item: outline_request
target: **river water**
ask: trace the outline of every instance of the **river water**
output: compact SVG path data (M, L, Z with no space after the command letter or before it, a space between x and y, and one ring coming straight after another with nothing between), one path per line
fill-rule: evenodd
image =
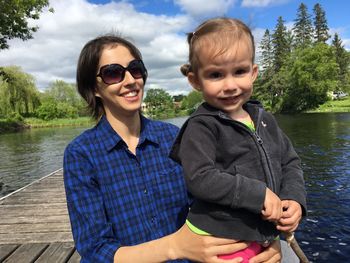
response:
M276 115L279 124L292 141L302 160L308 196L308 216L301 224L297 231L296 236L302 248L312 262L326 262L331 263L350 262L350 149L350 113L326 113L318 114L283 115ZM66 127L64 128L45 128L28 130L18 133L0 135L0 197L13 191L62 167L63 152L68 142L88 127ZM176 118L165 121L181 126L186 118Z

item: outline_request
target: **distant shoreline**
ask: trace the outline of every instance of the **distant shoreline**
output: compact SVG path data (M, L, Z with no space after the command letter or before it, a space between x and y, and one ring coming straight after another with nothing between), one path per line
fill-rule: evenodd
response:
M35 118L25 118L24 121L16 121L0 120L0 134L18 132L26 129L35 128L63 127L74 126L86 126L90 125L92 126L96 123L92 118L88 117L81 117L74 119L56 119L47 121ZM344 98L346 99L328 101L316 109L305 112L306 113L350 113L350 97Z

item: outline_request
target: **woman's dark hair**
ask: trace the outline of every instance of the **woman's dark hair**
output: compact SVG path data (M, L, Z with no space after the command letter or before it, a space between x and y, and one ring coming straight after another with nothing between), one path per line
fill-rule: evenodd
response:
M119 36L111 34L107 34L93 39L86 43L81 52L78 60L76 78L77 84L77 88L79 93L88 104L88 108L94 119L98 120L104 113L103 105L101 99L95 96L96 88L97 84L97 80L96 76L98 72L99 61L103 50L107 47L113 47L121 45L127 48L135 59L142 59L142 55L136 46L129 41ZM146 81L146 76L144 79L144 84Z

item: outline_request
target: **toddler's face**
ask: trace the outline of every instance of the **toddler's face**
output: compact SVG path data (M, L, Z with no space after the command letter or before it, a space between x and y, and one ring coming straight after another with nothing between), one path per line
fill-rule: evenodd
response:
M224 53L214 56L207 51L211 48L204 45L198 50L198 56L200 63L197 73L192 73L189 75L189 79L193 87L203 93L203 98L211 105L229 114L233 119L241 113L243 104L251 97L253 89L253 83L257 77L258 69L257 65L252 63L252 50L246 41L241 41L224 52Z

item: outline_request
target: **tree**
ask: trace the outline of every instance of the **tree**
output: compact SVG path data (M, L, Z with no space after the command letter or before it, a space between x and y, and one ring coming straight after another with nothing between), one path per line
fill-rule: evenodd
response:
M86 108L86 104L83 100L78 94L75 85L67 83L61 80L56 80L55 82L51 83L41 96L41 105L36 112L37 117L47 120L57 118L75 118L79 116L87 115Z
M198 90L194 90L190 92L183 100L181 108L185 110L186 109L188 114L190 114L194 112L198 106L203 100L202 95L202 93L197 91Z
M31 27L28 24L28 19L32 19L37 20L44 7L49 6L49 1L47 0L23 1L13 0L0 0L0 49L5 49L9 48L8 40L15 38L19 38L23 40L27 40L33 38L32 33L37 31L38 27L37 26ZM53 12L52 7L49 11Z
M147 114L151 116L151 117L162 118L168 117L169 115L172 116L174 112L174 107L172 98L169 93L162 89L149 89L144 100L144 101L147 105Z
M338 90L345 89L347 89L348 84L349 86L348 79L350 61L350 57L349 54L345 49L342 43L342 41L337 33L334 34L334 38L332 41L332 45L334 52L335 60L339 67L339 78L338 76L340 87L339 85Z
M290 59L290 65L288 66L289 78L286 80L288 84L288 88L285 92L283 102L282 111L287 112L297 112L314 109L328 100L327 92L333 90L337 85L338 66L332 52L332 48L325 44L319 43L313 47L309 47L305 49L297 49Z
M28 115L34 112L36 108L40 105L39 94L34 82L34 78L30 75L22 71L20 67L13 66L9 67L4 67L0 68L0 76L2 77L2 81L7 83L0 85L1 89L1 94L0 101L2 114L6 116L12 113L17 113L21 115Z
M272 40L274 59L273 57L274 71L278 72L281 67L282 67L284 62L289 54L291 48L288 44L288 35L286 27L285 27L283 18L280 16L277 21L277 25L276 26L273 34L272 35Z
M313 9L314 15L314 28L315 34L314 36L316 43L326 43L326 42L330 37L330 35L328 33L329 28L328 27L325 12L319 3L316 3Z
M308 13L307 7L305 4L301 3L298 9L297 13L297 17L295 21L293 29L294 37L294 44L296 48L304 48L310 46L312 42L313 36L313 29L312 24L311 17Z
M55 82L51 83L47 89L44 93L45 94L44 96L50 97L59 102L63 102L68 104L79 109L83 107L85 107L86 103L83 100L78 93L75 85L67 83L62 80L56 80Z
M274 68L273 67L273 54L272 41L270 33L268 29L266 29L264 34L262 38L259 46L261 51L261 56L260 65L264 73L270 69Z

